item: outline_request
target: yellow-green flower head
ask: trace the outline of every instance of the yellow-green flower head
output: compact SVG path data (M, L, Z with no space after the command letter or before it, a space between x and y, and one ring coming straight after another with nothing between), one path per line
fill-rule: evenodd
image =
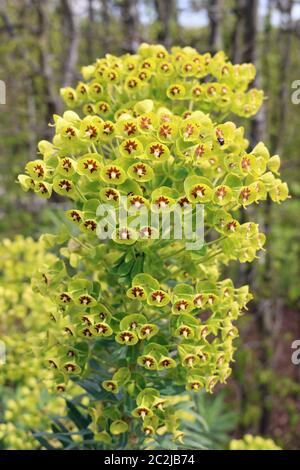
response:
M271 439L267 439L260 436L254 436L247 434L241 439L234 439L230 441L229 448L231 450L281 450L281 448L275 444L275 442Z
M89 100L91 107L98 103L107 103L108 109L96 107L95 112L102 117L103 113L110 113L115 112L117 106L129 103L131 98L140 99L155 95L158 101L165 101L170 106L177 105L181 102L184 107L188 109L188 103L191 98L197 108L206 111L214 110L219 112L232 111L241 116L251 116L257 112L262 103L263 95L258 89L247 90L256 75L255 67L251 64L232 65L223 52L216 53L213 57L209 54L200 54L195 49L175 47L169 52L162 46L143 44L135 55L126 55L119 57L112 56L108 59L98 59L92 66L82 68L84 82L79 82L75 89L68 87L61 89L61 95L67 105L73 107L84 104ZM213 81L206 83L208 76L213 77ZM106 101L100 102L100 97Z

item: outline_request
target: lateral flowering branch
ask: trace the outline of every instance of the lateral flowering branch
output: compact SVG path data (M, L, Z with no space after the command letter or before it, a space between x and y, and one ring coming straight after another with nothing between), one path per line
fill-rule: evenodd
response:
M222 266L233 260L252 262L264 245L265 237L254 222L240 223L238 209L270 198L276 203L288 198L288 187L279 177L280 158L272 155L261 141L251 150L243 128L224 120L229 113L248 118L256 113L263 101L263 92L248 87L256 74L252 64L232 65L221 51L215 55L199 54L195 49L174 47L170 53L162 46L142 44L137 54L118 57L109 55L82 69L84 80L75 88L67 87L60 91L69 109L61 116L54 115L54 136L52 142L40 141L38 148L41 157L28 163L19 181L25 191L33 190L41 197L50 199L52 191L69 199L71 207L66 213L66 221L59 236L44 235L43 240L49 247L60 246L59 256L55 262L41 268L32 282L36 291L51 299L54 306L48 364L53 369L58 390L64 392L73 376L89 377L92 357L107 370L106 374L97 376L104 390L117 397L119 406L108 405L100 416L94 405L90 412L93 417L91 428L96 438L107 444L115 433L133 432L139 419L145 435L155 435L160 428L172 432L175 439L181 437L178 420L174 419L170 389L175 395L181 390L212 392L217 383L225 383L230 375L234 351L233 341L239 335L235 322L246 308L251 296L247 285L236 289L230 279L222 279ZM183 240L167 240L162 237L150 237L156 227L141 226L139 238L131 229L117 227L111 239L104 242L97 238L99 204L109 202L119 210L120 199L138 214L144 207L155 206L160 213L167 213L176 204L194 211L196 204L204 204L204 229L210 240L201 249L187 251Z

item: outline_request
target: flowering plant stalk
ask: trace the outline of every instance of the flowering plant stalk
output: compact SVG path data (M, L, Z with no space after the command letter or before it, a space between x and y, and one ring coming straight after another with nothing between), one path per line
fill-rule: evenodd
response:
M53 306L51 302L31 290L30 280L35 270L36 264L53 263L56 257L49 253L45 253L43 244L32 239L19 236L12 240L4 239L0 248L0 342L5 345L5 357L0 365L0 394L1 398L0 407L0 447L5 449L26 450L34 449L40 447L39 443L32 435L32 429L43 431L51 431L51 425L50 414L64 415L65 407L63 397L51 393L52 372L45 368L46 354L39 346L47 339L46 334L50 321L50 316ZM46 390L49 383L50 390ZM32 351L37 352L33 356Z
M83 79L75 88L67 87L60 92L69 109L62 116L54 115L54 141L41 141L38 146L40 157L26 165L25 174L18 176L24 191L32 190L43 198L50 198L53 192L71 201L59 235L43 235L43 240L50 248L59 246L59 255L54 263L41 267L33 280L34 289L53 302L52 325L48 333L47 362L54 372L57 392L65 393L71 380L93 379L101 403L93 399L88 410L91 420L89 427L95 439L109 446L115 435L128 433L133 437L139 428L146 436L167 431L176 439L182 436L173 412L171 397L185 390L196 392L204 388L211 393L218 382L225 383L230 375L234 351L233 341L239 335L235 322L245 309L251 297L247 286L235 287L231 279L221 279L222 267L232 261L252 262L264 245L265 237L255 222L239 223L239 209L270 198L279 203L288 197L288 187L279 178L280 158L272 155L261 141L251 150L243 128L225 120L230 114L248 118L257 112L263 101L263 92L249 86L256 74L252 64L232 65L222 51L214 55L198 53L195 49L174 47L169 53L163 46L142 44L137 54L118 57L109 54L82 70ZM172 214L178 206L193 215L198 204L203 205L205 243L199 248L187 251L185 239L167 239L149 223L137 227L116 225L111 232L108 222L104 229L112 235L104 241L99 239L99 229L104 227L99 212L100 204L110 204L118 214L124 207L131 210L131 222L146 208L160 214Z

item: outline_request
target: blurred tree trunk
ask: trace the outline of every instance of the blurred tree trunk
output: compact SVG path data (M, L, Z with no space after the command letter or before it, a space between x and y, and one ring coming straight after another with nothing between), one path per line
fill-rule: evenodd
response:
M178 25L177 8L177 0L154 0L154 6L156 13L159 28L157 36L158 43L165 45L168 49L172 44L172 24L174 24L177 30L179 29Z
M274 368L274 359L276 355L276 345L281 318L281 313L276 293L272 289L272 251L270 235L272 224L272 205L269 197L265 205L263 216L263 230L267 238L267 247L264 259L264 265L262 281L262 288L259 289L260 293L256 317L259 330L262 336L261 359L263 366L270 369ZM287 0L276 5L280 12L281 16L280 26L278 30L277 39L280 53L278 76L280 87L276 105L277 113L277 128L275 133L270 136L270 148L271 154L278 153L282 150L284 131L286 125L288 97L287 82L287 74L290 62L291 50L291 41L292 35L290 26L293 0ZM261 414L258 431L262 434L267 433L270 425L271 411L269 406L270 386L267 382L260 385L261 405ZM264 68L267 72L266 79L266 89L270 89L270 82L268 54L270 41L271 21L272 10L275 4L274 0L269 0L265 25L263 52ZM251 138L264 139L266 132L265 123L267 122L266 115L266 105L263 105L263 115L260 111L253 121ZM260 86L259 74L255 85ZM267 111L273 114L269 104Z
M274 0L268 0L267 7L267 12L264 25L264 33L262 49L262 66L264 77L264 87L267 91L271 86L270 67L269 55L271 36L272 27L271 23L272 13L275 4ZM268 236L270 231L272 210L272 205L269 197L265 203L263 215L263 230L267 237L267 244L268 242ZM269 250L265 251L264 260L263 284L269 287L271 278L271 256ZM269 122L269 116L272 112L270 107L271 103L269 101L264 104L265 114L265 126L267 126ZM258 304L258 310L261 317L263 314L263 302ZM271 142L271 153L273 153L273 146ZM265 329L264 325L260 326ZM260 286L256 286L258 290Z
M239 53L240 55L241 62L246 63L252 63L255 65L257 72L254 83L251 85L261 89L260 64L258 46L258 31L257 27L258 21L258 0L247 1L245 0L237 0L237 6L239 11L240 21L244 28L239 33L241 36L240 40L241 46ZM265 123L266 119L265 112L265 105L263 104L257 114L251 119L249 132L250 142L250 147L252 148L260 141L264 140L266 133L266 128ZM244 271L245 278L244 281L251 284L253 272L253 265L248 265ZM248 208L247 211L242 210L242 221L245 222L248 220L248 215L251 215L252 208Z
M224 1L222 0L211 0L208 4L207 10L210 24L210 28L209 45L211 52L214 53L222 49L223 48L222 25L222 20L224 12L223 13Z
M111 18L110 15L110 7L109 0L100 0L101 23L101 27L103 32L102 38L103 50L104 56L110 49L111 44L110 27Z
M55 87L56 83L55 76L52 69L49 42L49 30L50 26L49 19L49 7L50 5L48 0L41 2L38 0L31 0L33 8L35 9L37 16L37 23L36 38L39 44L38 57L40 72L43 82L43 100L46 107L45 116L45 133L44 135L47 139L52 133L51 129L48 128L48 124L52 119L53 114L57 114L61 107Z
M236 21L238 23L234 38L234 45L239 48L234 53L234 59L238 62L253 63L257 70L257 74L253 86L261 89L260 60L258 46L258 0L249 1L241 0L237 0L235 5ZM272 335L267 333L271 313L268 302L260 298L255 310L255 319L261 336L260 349L261 362L264 367L268 367L268 354L269 348L272 342ZM251 120L249 130L250 150L260 141L264 140L266 133L266 111L264 103L260 110ZM269 389L268 384L259 384L258 389L260 394L261 410L260 431L263 435L268 425L270 415L267 404ZM239 266L239 277L244 284L249 284L251 290L255 290L255 282L257 273L255 265L248 264ZM253 210L250 206L247 210L241 209L241 223L245 223L252 219ZM240 394L246 401L247 393L242 382L240 384ZM264 233L268 232L267 221L264 219ZM266 31L264 31L264 41L266 41ZM242 402L242 406L245 408L246 404ZM269 207L269 202L265 208Z
M260 61L258 55L258 8L259 0L253 0L244 2L244 29L242 62L253 63L258 71L253 85L257 88L261 88L261 72ZM252 118L250 136L252 146L255 146L260 141L265 140L266 130L266 126L265 105L263 104L258 113Z
M121 16L123 35L123 46L122 48L124 52L135 53L137 49L139 42L139 23L138 0L122 0L120 4L121 10Z
M277 132L272 135L271 145L272 145L272 153L281 153L283 149L284 139L287 122L287 115L289 99L289 90L287 86L288 72L291 61L291 48L293 28L292 25L292 11L294 0L277 0L277 7L280 13L280 27L278 33L278 42L280 55L279 66L279 73L278 80L280 85L278 99Z
M231 37L232 48L231 53L232 59L234 63L251 62L257 65L257 36L258 14L258 8L259 0L235 0L233 9L234 17L234 25Z
M240 22L243 26L243 28L239 33L241 36L241 47L239 51L241 62L246 63L252 63L255 65L257 72L254 83L251 85L261 89L261 71L258 44L258 8L259 0L245 1L247 0L238 0L237 5L239 12ZM257 114L251 119L249 133L251 150L259 141L265 140L266 130L266 122L265 105L263 104ZM253 280L253 265L249 264L244 270L245 283L251 283ZM242 210L242 221L246 222L251 214L252 208L250 207L246 210L248 211Z
M38 123L37 116L36 103L34 95L34 91L33 82L32 78L27 80L25 84L28 91L27 100L28 126L30 130L28 134L29 152L30 156L34 156L36 152L37 138L37 121Z
M234 5L232 10L233 14L234 22L232 30L231 38L230 42L231 46L231 52L230 50L231 59L233 63L237 64L241 62L241 48L243 24L243 8L241 8L241 0L235 0Z
M240 7L243 11L243 41L242 60L245 62L251 62L257 65L257 35L258 13L258 0L254 0L248 1L244 0L240 0Z

